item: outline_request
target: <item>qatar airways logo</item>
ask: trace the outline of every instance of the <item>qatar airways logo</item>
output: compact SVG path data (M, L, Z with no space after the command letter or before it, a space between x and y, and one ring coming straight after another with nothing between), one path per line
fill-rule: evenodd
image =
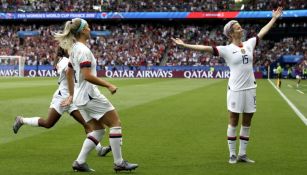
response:
M172 71L161 71L163 70L155 71L150 70L138 71L125 71L127 70L122 71L118 70L120 71L106 71L105 76L109 78L172 78L173 76Z
M57 77L57 72L54 70L41 70L35 71L37 70L30 70L28 74L28 77Z
M105 73L105 77L112 78L201 78L210 79L221 78L226 79L230 77L230 72L228 71L206 71L202 70L198 71L174 71L154 70L145 70L141 71L125 70L118 70L114 71L106 71Z
M222 79L226 78L226 79L230 77L230 72L228 71L213 71L215 72L211 71L184 71L184 78L200 78L215 79L222 78Z

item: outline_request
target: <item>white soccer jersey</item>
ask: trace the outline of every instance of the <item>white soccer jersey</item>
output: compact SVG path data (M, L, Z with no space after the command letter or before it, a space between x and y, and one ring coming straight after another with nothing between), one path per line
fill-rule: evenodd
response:
M62 57L57 64L57 72L59 75L58 83L59 85L58 89L62 95L68 96L68 88L66 76L66 72L69 60L68 58L64 57ZM57 90L56 92L58 92Z
M98 90L97 86L92 84L84 79L82 72L81 74L81 69L85 67L87 67L91 68L91 73L95 76L97 75L96 68L96 60L94 56L88 47L82 43L78 42L77 42L72 46L72 51L70 55L70 61L75 72L75 89L73 101L78 106L84 105L92 98L96 98L101 97L100 91Z
M53 96L53 98L50 105L50 108L54 108L58 113L62 115L65 112L71 113L72 112L79 109L73 104L72 104L69 106L65 107L61 107L61 102L62 102L69 96L67 80L66 76L66 72L68 65L69 59L65 57L62 57L57 64L57 72L59 75L58 84L59 84L58 88L55 92Z
M238 91L242 90L255 88L257 87L254 75L253 66L253 52L258 41L258 37L254 37L244 42L242 47L239 47L233 44L232 44L225 46L221 46L213 47L214 53L214 55L219 56L225 59L226 62L230 69L230 77L228 83L229 88L234 91Z

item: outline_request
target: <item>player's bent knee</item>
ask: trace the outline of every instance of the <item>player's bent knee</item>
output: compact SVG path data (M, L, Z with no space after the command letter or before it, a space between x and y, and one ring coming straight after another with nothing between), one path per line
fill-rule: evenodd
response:
M54 125L55 124L48 121L40 119L38 125L41 127L43 127L47 129L52 128Z

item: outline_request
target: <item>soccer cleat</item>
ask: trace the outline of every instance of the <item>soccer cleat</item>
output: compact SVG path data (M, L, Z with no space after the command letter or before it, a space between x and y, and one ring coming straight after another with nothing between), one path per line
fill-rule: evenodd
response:
M110 146L103 147L99 150L97 154L99 154L97 155L103 157L106 156L111 150L111 146L109 145Z
M237 163L237 159L236 155L231 155L229 159L229 163L232 164L236 164Z
M13 131L16 135L18 131L23 124L22 119L22 117L21 116L17 116L15 119L15 121L13 125Z
M72 165L72 169L77 172L94 172L95 170L89 167L87 163L80 164L76 161L74 161Z
M138 164L136 164L130 163L124 160L123 160L121 164L118 165L114 164L114 169L116 172L121 171L128 171L135 170L138 166Z
M244 155L239 155L237 161L240 162L251 163L255 163L255 161L248 158L246 154Z

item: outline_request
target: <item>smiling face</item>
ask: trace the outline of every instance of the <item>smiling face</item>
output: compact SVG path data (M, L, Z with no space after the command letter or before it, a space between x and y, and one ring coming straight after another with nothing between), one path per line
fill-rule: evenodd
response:
M234 25L233 23L232 29L230 33L231 38L234 39L242 39L243 37L243 30L240 24L239 23L235 23Z

